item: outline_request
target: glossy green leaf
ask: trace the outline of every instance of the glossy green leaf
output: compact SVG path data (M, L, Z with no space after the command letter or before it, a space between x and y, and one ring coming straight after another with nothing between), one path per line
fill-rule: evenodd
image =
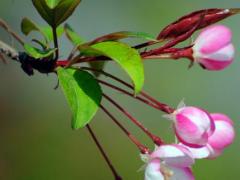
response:
M94 48L102 52L104 56L106 56L112 59L118 63L128 74L132 80L135 88L135 94L139 92L142 88L144 83L144 72L143 63L141 57L138 52L138 51L132 48L128 45L124 43L118 42L102 42L91 46Z
M56 50L57 49L52 49L42 50L34 47L28 44L24 44L24 48L27 54L37 59L47 57L52 55Z
M143 32L139 32L123 31L119 31L121 32L116 32L105 35L98 38L90 42L89 44L92 44L90 45L97 43L105 41L114 41L126 38L141 38L152 41L158 41L154 38L155 37L151 35Z
M82 1L80 0L47 0L32 0L33 4L41 16L50 26L55 28L63 22L70 16L71 16L75 9L79 4Z
M66 69L59 67L57 70L58 75L60 84L62 88L72 112L73 116L72 122L72 126L75 130L76 129L84 127L87 123L89 123L96 113L100 104L102 96L102 93L101 88L98 83L96 79L89 73L85 71L80 70L70 69L71 68Z

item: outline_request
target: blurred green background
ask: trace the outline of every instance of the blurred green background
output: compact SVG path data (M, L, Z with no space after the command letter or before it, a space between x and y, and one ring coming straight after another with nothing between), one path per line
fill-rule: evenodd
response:
M110 172L86 130L72 131L70 127L71 114L60 88L56 90L52 89L57 83L57 77L52 74L48 76L37 73L32 77L27 77L16 62L9 62L8 66L0 63L0 180L67 180L81 179L86 180L108 180L113 179ZM200 106L212 112L222 112L229 115L235 122L237 136L234 144L224 152L223 156L215 160L199 160L194 167L194 172L197 180L232 180L239 179L240 175L239 169L240 165L239 123L240 113L239 101L240 83L240 48L240 34L239 30L240 24L240 14L223 21L222 23L230 26L233 31L233 39L236 49L236 58L232 66L221 72L206 72L196 65L191 69L187 70L188 62L183 60L178 62L156 60L145 62L146 81L144 89L159 100L176 107L179 102L184 98L187 105ZM197 0L193 1L181 0L176 1L162 0L120 0L84 0L68 22L84 37L88 40L107 33L123 30L142 31L157 35L164 26L181 16L192 11L204 8L221 7L239 7L239 1L231 0ZM100 111L91 124L100 140L124 180L137 180L143 179L143 172L136 172L143 164L139 158L139 154L136 148L116 126ZM162 113L148 107L118 93L106 90L110 94L125 107L147 127L155 133L164 137L168 142L173 141L172 133L169 122L162 118ZM0 5L0 17L7 21L20 34L20 22L23 17L27 16L44 25L44 23L32 6L31 1L1 0ZM153 144L143 133L112 107L108 106L125 125L145 144L153 149ZM107 64L107 70L129 81L127 76L115 64ZM61 44L61 58L66 57L72 45L63 38ZM0 38L6 42L12 43L9 37L4 31L0 29ZM15 48L20 48L15 44Z

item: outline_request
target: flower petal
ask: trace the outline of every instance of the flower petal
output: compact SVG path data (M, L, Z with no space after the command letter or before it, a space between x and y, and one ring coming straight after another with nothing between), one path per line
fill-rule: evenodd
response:
M192 170L189 168L181 168L171 167L172 172L173 170L173 174L170 179L171 180L193 180L195 179L193 175Z
M231 39L232 35L231 31L228 27L221 25L215 25L211 26L202 30L202 31L198 37L195 42L195 46L194 48L198 51L203 54L210 54L218 50L231 43Z
M158 158L165 162L165 164L169 166L182 167L187 167L191 166L194 162L194 160L190 151L186 148L180 145L176 144L171 144L173 145L163 145L159 147L150 155L151 159Z
M212 119L213 118L215 125L216 128L212 136L209 137L208 144L210 144L213 149L221 150L232 144L233 141L235 137L235 132L233 127L233 123L230 119L230 118L223 114L219 114L211 114Z
M194 159L200 159L207 158L211 155L212 151L208 146L209 145L199 148L193 148L185 146L186 147L187 147L190 152L191 152Z
M146 167L145 172L145 180L164 180L164 177L160 170L160 159L154 159L150 161Z
M212 134L215 128L213 121L208 112L199 108L189 106L176 110L175 115L174 130L175 128L176 135L181 142L189 146L196 147L206 146L208 138Z

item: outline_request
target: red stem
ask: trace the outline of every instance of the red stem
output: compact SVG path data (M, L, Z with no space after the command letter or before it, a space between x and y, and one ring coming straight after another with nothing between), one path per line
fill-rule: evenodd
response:
M104 158L108 165L114 176L115 180L122 180L122 178L120 177L115 169L112 164L110 160L106 154L106 153L102 147L93 131L89 124L87 124L86 127L88 130L91 136L98 148Z
M105 94L103 92L103 97L104 97L111 103L119 110L125 115L136 125L141 129L152 139L155 144L159 146L163 144L163 141L157 136L153 134L146 128L136 119L127 111L122 107L115 101L111 98Z
M142 154L145 154L150 153L149 149L138 141L123 125L107 110L104 106L100 105L101 109L111 118L109 119L112 119L115 124L126 134L129 138L138 148Z
M115 90L123 93L129 96L142 102L154 108L159 110L160 109L159 106L156 105L152 103L145 99L138 96L134 96L134 94L127 91L123 89L109 83L105 81L101 80L98 79L98 82Z
M141 91L140 94L147 99L154 103L159 107L158 109L168 114L174 113L175 109L171 107L166 104L160 102L155 99L143 91ZM130 84L124 81L117 77L105 72L105 71L95 69L87 67L81 67L81 69L93 71L102 73L104 75L111 78L116 81L122 84L131 89L134 89L134 87Z

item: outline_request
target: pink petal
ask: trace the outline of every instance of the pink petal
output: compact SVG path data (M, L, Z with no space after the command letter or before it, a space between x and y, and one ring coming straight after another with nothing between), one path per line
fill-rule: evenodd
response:
M230 145L233 141L235 137L235 132L234 130L232 120L231 122L230 118L226 117L226 115L220 114L211 114L212 117L215 123L215 126L216 128L212 136L210 136L208 140L208 144L214 149L222 150L223 149Z
M157 158L161 159L163 161L168 165L170 166L181 167L187 167L191 166L194 162L194 160L189 150L181 145L174 144L172 145L163 145L157 148L150 156L152 159Z
M200 159L207 158L211 155L212 151L212 150L208 148L208 145L200 148L194 148L186 146L185 147L191 152L194 159Z
M172 180L193 180L195 179L193 175L192 170L189 168L179 168L171 167L171 169L173 172L173 174L171 178L169 179Z
M210 115L214 121L223 121L227 122L232 125L234 124L232 120L226 115L221 113L211 113Z
M228 45L211 54L205 55L203 55L203 54L198 57L195 58L196 62L197 62L203 65L206 69L211 70L221 70L225 68L230 65L233 61L234 57L234 47L232 44L228 44Z
M232 35L231 31L228 27L221 25L214 25L212 26L211 26L202 30L202 31L196 40L195 43L197 51L201 52L203 54L209 54L214 52L217 51L230 43L231 43L231 39Z
M183 107L185 108L178 109L176 113L174 127L176 134L176 135L181 142L187 145L189 145L193 147L200 147L206 145L208 138L213 132L215 127L213 121L210 116L208 112L199 108L193 107Z

